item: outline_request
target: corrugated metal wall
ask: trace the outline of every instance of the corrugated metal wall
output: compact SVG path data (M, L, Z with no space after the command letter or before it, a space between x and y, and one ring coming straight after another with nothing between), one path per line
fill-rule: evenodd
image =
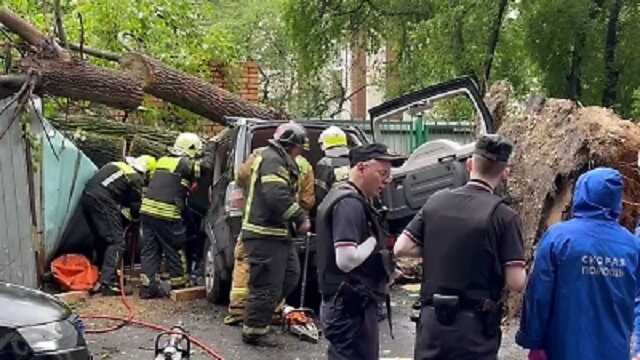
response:
M32 219L27 166L27 156L19 118L15 116L15 106L9 106L0 116L0 258L0 281L10 282L32 287L37 287L36 262L32 234ZM0 101L0 111L9 103L9 99Z

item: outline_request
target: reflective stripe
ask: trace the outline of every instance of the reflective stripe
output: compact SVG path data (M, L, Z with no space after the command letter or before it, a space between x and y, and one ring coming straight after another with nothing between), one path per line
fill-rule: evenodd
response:
M173 287L181 286L186 284L187 282L186 276L180 276L182 277L178 277L170 278L169 281L170 285Z
M135 170L130 165L123 162L113 162L110 164L112 164L118 167L120 171L121 171L126 175L134 174L135 172Z
M157 201L147 198L143 198L141 207L140 212L145 214L152 215L156 215L164 218L173 219L180 219L181 215L180 211L177 206Z
M265 175L260 178L261 183L265 183L274 182L282 183L286 185L288 184L287 181L276 175Z
M201 173L201 168L200 161L196 161L195 160L193 169L194 171L194 176L196 179L200 177Z
M116 172L115 172L108 177L104 179L101 183L101 184L103 187L107 187L113 182L123 176L124 176L124 173L120 170Z
M285 228L268 227L252 224L249 221L251 214L251 207L254 200L255 190L258 174L258 170L263 159L261 155L257 155L251 167L251 178L249 188L249 193L245 205L245 209L242 226L242 230L249 231L258 234L268 236L276 236L285 237L289 236L289 231ZM270 175L275 176L278 180L282 180L281 178L275 175Z
M281 166L279 167L278 167L277 171L276 171L279 176L284 179L288 182L290 181L290 177L289 172L288 170Z
M253 224L247 222L243 222L242 229L258 234L262 235L273 236L280 236L285 237L289 235L288 230L284 228L278 228L266 227Z
M232 288L230 292L230 296L243 296L248 295L249 292L248 288Z
M284 212L283 217L286 220L288 220L298 212L299 212L301 208L300 207L298 203L295 202Z
M264 335L268 333L269 331L269 326L268 326L261 328L252 327L245 325L243 325L242 333L248 335Z

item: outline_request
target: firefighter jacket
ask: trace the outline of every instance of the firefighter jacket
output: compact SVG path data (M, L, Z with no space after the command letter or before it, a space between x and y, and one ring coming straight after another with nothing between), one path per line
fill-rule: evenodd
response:
M299 205L306 211L310 211L316 203L315 198L314 182L315 182L313 169L310 163L301 155L294 159L299 170L298 189L297 197ZM236 184L242 188L247 194L251 176L251 170L253 163L257 157L266 147L262 147L254 150L247 159L238 169L235 178Z
M282 147L276 141L270 141L269 145L257 154L251 166L251 177L249 183L242 226L242 239L257 238L291 238L290 227L292 223L300 224L304 221L305 215L296 198L298 179L298 168L296 164Z
M299 170L298 189L297 197L299 205L307 212L311 210L315 206L314 172L312 167L308 160L301 155L294 158Z
M85 193L99 199L112 199L115 206L128 207L131 209L131 214L135 220L138 218L142 194L143 180L142 176L138 173L129 165L123 162L110 162L102 167L87 183L85 187Z
M332 187L334 183L348 180L350 165L348 154L348 149L344 148L333 148L327 150L324 157L318 161L316 165L315 178L315 201L317 205L319 205ZM335 150L342 150L341 152Z
M188 195L193 182L200 176L200 163L186 157L166 156L158 159L155 172L150 180L148 188L142 201L140 213L161 219L173 221L180 220L185 206L185 200Z

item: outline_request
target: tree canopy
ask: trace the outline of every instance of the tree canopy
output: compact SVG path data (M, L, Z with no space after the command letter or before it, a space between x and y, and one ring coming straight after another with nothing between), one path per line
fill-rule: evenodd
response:
M48 33L56 33L55 5L60 2L66 38L70 42L117 53L133 50L141 51L181 70L210 79L212 63L225 66L231 81L238 79L240 64L249 58L258 62L262 78L259 101L297 116L321 117L335 114L335 107L345 102L346 95L339 68L344 51L355 46L365 49L370 55L386 53L385 72L377 75L375 84L390 97L459 75L473 74L484 87L497 80L508 79L520 95L535 91L549 96L575 99L586 105L606 105L627 117L640 115L640 59L636 54L636 39L640 32L640 0L634 0L354 0L69 0L8 0L7 6ZM90 59L104 64L106 60Z

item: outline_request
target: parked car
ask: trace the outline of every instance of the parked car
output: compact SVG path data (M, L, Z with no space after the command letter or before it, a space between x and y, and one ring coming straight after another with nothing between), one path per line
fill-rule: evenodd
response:
M0 282L0 336L0 359L11 359L84 360L92 359L83 336L84 328L82 323L78 316L71 311L69 307L56 298L43 292L12 284Z
M244 206L244 195L242 189L237 186L234 181L236 169L245 161L254 149L267 145L268 140L271 139L275 130L284 121L277 121L242 118L230 118L227 122L229 128L217 139L212 150L214 154L210 204L209 211L204 222L204 230L207 235L205 250L205 285L207 297L211 302L220 303L228 299L234 260L234 249L241 227L241 218ZM321 131L334 124L330 122L314 121L300 121L307 131L310 142L310 149L303 154L313 166L323 156L318 139ZM355 126L342 127L348 136L349 146L358 145L368 141L364 133ZM315 263L311 261L309 272L308 299L313 302L313 294L318 292L315 283ZM294 240L301 254L304 247L304 239L300 237ZM297 294L293 294L290 303L296 304ZM311 259L315 249L311 246Z

